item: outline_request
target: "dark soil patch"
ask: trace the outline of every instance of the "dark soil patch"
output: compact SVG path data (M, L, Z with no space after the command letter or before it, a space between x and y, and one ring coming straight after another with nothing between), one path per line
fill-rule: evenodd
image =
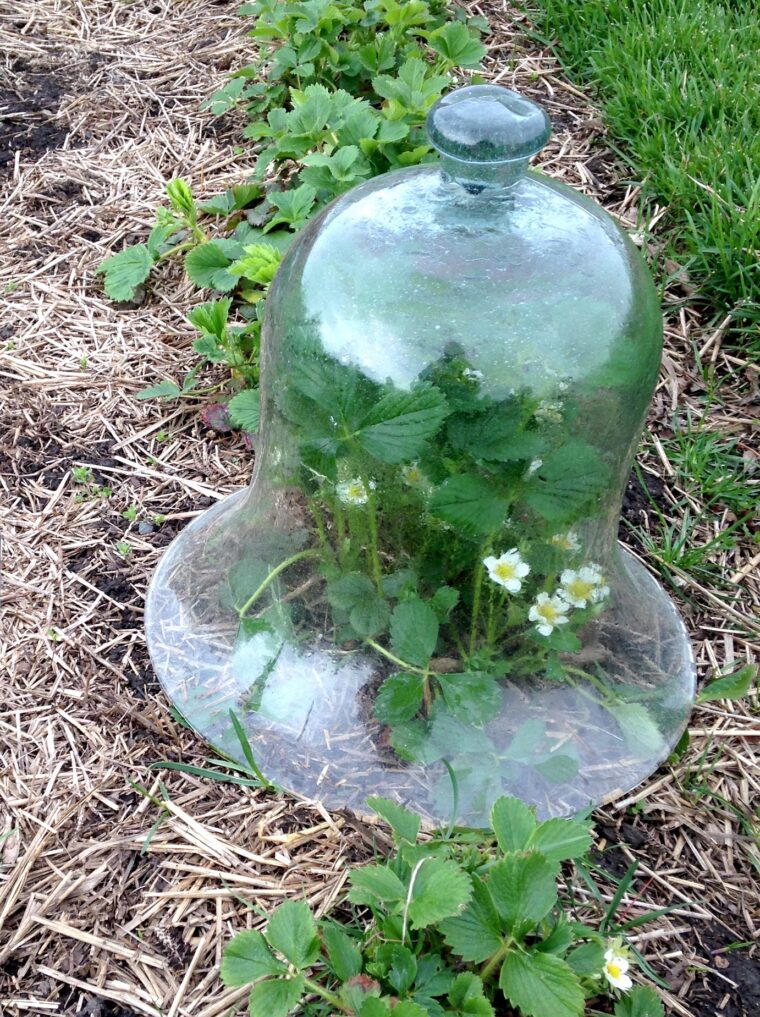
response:
M88 997L82 1008L81 994L77 992L76 996L72 995L65 1005L70 1007L63 1012L66 1016L75 1014L79 1017L141 1017L138 1013L132 1009L124 1007L118 1003L103 999Z
M643 478L643 483L635 469L630 474L624 493L618 535L620 539L638 548L642 548L642 544L635 531L636 527L641 527L646 516L652 514L656 508L665 514L668 510L665 495L666 486L660 478L647 473Z
M21 70L15 70L20 80L15 86L0 89L0 171L12 169L17 151L38 156L49 150L62 147L68 133L67 129L56 122L55 116L58 111L63 90L61 81L52 73Z
M730 933L719 925L715 924L695 929L695 937L699 942L702 956L714 970L707 971L692 986L688 994L688 1004L698 1017L757 1017L760 1013L760 964L756 956L751 955L749 947L729 949L735 941ZM723 977L717 977L716 970Z

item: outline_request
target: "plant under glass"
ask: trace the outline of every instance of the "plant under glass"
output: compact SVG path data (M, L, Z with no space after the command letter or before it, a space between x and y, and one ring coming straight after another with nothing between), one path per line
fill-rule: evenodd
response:
M516 794L544 815L572 813L633 787L663 760L682 732L694 694L695 668L685 628L663 589L616 540L621 499L658 370L663 329L655 289L639 253L609 216L591 200L526 167L550 135L543 109L502 87L481 85L460 89L443 98L429 114L428 133L441 162L390 173L356 187L325 208L299 236L282 262L268 297L262 354L262 433L251 487L218 504L187 528L166 553L150 588L146 625L153 662L167 694L192 726L230 756L241 752L229 711L239 718L260 766L277 784L332 806L361 806L368 793L382 792L431 817L482 825L499 795Z

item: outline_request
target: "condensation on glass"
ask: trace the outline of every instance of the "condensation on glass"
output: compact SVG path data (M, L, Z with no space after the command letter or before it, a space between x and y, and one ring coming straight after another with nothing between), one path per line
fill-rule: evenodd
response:
M695 670L687 633L670 599L643 566L616 542L621 501L658 370L662 333L657 295L641 257L617 224L593 201L526 165L549 137L550 123L541 107L499 86L473 86L450 93L428 115L428 135L441 160L381 176L340 196L307 226L286 255L268 297L263 341L261 442L250 487L215 506L186 528L165 554L149 590L147 632L152 659L166 694L192 727L224 754L245 759L230 713L239 720L258 764L270 780L301 795L361 811L369 793L395 798L433 820L485 825L490 805L499 794L516 794L546 815L570 814L630 790L664 760L684 729L694 694Z

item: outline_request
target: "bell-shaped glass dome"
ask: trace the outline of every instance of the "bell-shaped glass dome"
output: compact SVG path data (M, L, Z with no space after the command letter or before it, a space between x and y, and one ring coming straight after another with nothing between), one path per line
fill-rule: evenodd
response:
M658 372L662 332L657 293L638 253L614 221L591 200L526 167L550 133L541 107L495 85L453 91L431 110L427 130L441 162L394 172L361 185L334 201L301 233L284 259L268 297L262 356L262 435L251 487L208 511L184 531L164 556L149 591L147 630L152 659L167 695L195 729L229 756L243 756L229 712L234 712L266 777L299 794L360 810L370 792L395 798L434 820L484 825L495 797L514 793L545 814L570 814L632 788L664 759L684 728L694 693L694 664L685 628L662 588L616 540L622 494Z

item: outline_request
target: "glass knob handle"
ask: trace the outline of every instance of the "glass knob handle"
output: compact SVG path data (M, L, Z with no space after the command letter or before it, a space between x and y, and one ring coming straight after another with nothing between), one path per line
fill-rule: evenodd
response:
M506 88L496 85L477 85L460 88L442 97L431 109L427 118L427 132L430 143L442 156L442 172L476 194L484 189L509 187L517 181L526 169L529 159L545 145L551 133L551 124L547 114L540 105Z

